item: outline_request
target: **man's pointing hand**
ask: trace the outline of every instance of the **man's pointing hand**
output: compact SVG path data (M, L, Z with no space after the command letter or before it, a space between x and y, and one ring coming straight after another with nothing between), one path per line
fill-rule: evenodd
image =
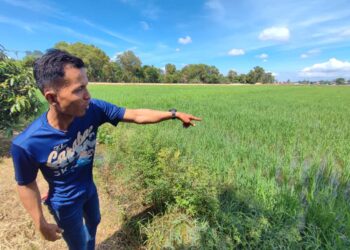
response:
M176 114L176 118L182 121L183 123L183 127L186 128L190 127L191 126L195 126L195 123L191 122L194 121L201 121L202 119L198 117L193 116L193 115L180 112L177 112Z

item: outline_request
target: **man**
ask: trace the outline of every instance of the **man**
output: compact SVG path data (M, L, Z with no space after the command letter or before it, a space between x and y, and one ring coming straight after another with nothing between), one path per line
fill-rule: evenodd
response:
M70 249L94 249L96 232L100 219L100 215L97 191L93 182L92 167L95 149L96 135L98 127L104 123L108 122L116 126L120 121L141 124L157 123L165 120L177 118L183 122L184 127L194 126L193 120L201 121L201 119L191 115L179 112L174 109L168 112L144 109L128 109L116 106L100 100L91 99L87 88L88 80L84 64L82 60L66 52L55 49L51 49L34 63L34 76L38 86L49 105L49 110L43 114L24 131L14 139L11 147L19 196L24 206L32 218L37 229L46 240L53 241L59 239L61 234ZM43 215L36 178L39 168L49 185L49 191L46 203L57 224L49 224Z

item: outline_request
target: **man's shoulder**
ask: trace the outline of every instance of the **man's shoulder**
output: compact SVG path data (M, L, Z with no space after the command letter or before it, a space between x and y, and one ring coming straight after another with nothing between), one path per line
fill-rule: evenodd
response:
M20 133L13 139L12 143L19 146L23 146L29 142L31 138L42 131L44 127L44 122L42 118L44 114L41 115L31 123L29 124L25 130Z
M109 110L112 110L116 108L118 108L120 107L114 104L103 100L97 99L91 99L90 104L90 109L91 107L93 111L99 113L104 113Z
M97 99L93 98L92 100L91 98L90 104L94 107L95 107L99 108L103 110L113 108L123 109L125 107L120 106L117 104L115 104L111 102L99 99Z
M114 105L106 101L98 99L92 98L90 102L90 104L92 104L94 106L102 107L106 105Z

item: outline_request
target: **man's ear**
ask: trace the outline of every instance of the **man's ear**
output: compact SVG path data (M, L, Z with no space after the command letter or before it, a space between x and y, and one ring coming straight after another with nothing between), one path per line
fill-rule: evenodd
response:
M44 94L45 98L48 102L49 104L54 106L57 105L57 96L56 92L52 89L48 89L46 90L45 90Z

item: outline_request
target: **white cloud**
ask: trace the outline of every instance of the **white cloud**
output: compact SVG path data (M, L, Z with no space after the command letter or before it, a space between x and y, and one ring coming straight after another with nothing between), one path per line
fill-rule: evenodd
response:
M345 37L346 37L350 36L350 28L348 28L344 30L340 33L340 36Z
M209 0L205 2L205 7L212 10L222 13L223 13L225 9L220 0Z
M286 27L269 27L271 28L264 29L259 35L259 39L264 41L267 40L284 41L288 41L290 37L290 32L288 28Z
M202 2L204 2L203 9L205 10L205 14L204 16L210 24L211 23L216 23L217 27L228 28L233 28L242 27L242 22L240 22L240 18L237 18L241 15L240 14L236 12L238 11L237 4L233 3L236 1L224 0L206 0Z
M275 72L268 71L265 73L271 73L271 75L275 77L279 75L279 74Z
M176 52L180 52L180 48L176 48L175 50Z
M315 33L314 32L311 36L312 39L318 38L316 39L319 39L323 37L335 36L338 37L345 37L349 35L350 35L350 26L346 25L348 26L339 27L335 27L323 28L322 31Z
M313 49L311 50L310 50L302 54L301 55L300 57L304 59L318 54L322 51L319 49Z
M129 5L139 10L143 16L149 19L156 20L161 16L162 12L163 12L161 8L153 2L156 2L154 1L150 1L130 0L119 0L121 3Z
M83 33L80 33L68 27L54 24L50 23L42 23L41 22L40 27L42 30L56 30L63 33L70 35L82 40L87 41L91 43L104 45L113 48L117 48L116 44L114 43L101 38L87 35Z
M320 24L323 23L337 20L345 18L349 16L348 12L347 10L336 13L330 13L327 15L310 16L312 17L295 24L303 27L307 27Z
M114 37L125 41L131 43L136 44L140 44L140 43L123 35L105 28L102 26L95 24L88 20L84 18L72 15L72 14L61 11L60 9L47 4L41 3L43 1L31 0L0 0L13 6L27 9L31 11L38 12L58 19L65 20L69 20L74 22L79 22L90 26ZM22 25L22 29L23 28L30 32L33 30L27 25ZM123 2L128 2L132 0L126 0Z
M39 1L33 0L26 1L22 0L1 0L6 3L14 6L24 8L33 11L40 12L46 14L63 14L57 9L56 9L49 5L44 4Z
M190 36L187 36L183 38L179 38L178 41L179 43L184 44L188 44L192 42L192 40Z
M134 51L138 49L138 47L134 46L132 47L130 47L125 50L127 51L131 50L129 51Z
M122 3L127 4L134 4L137 2L134 0L120 0Z
M32 33L33 31L33 29L37 28L37 25L26 22L16 19L10 18L5 16L1 16L0 14L0 23L10 24L11 25L16 26L25 30Z
M231 49L228 53L228 55L233 56L237 56L246 54L244 53L246 52L242 49Z
M121 34L110 30L104 27L93 23L86 19L82 19L83 23L87 24L88 25L105 33L111 36L129 43L140 45L140 43L139 42L129 38Z
M337 60L336 58L332 58L327 61L327 62L315 64L310 67L307 67L302 70L299 75L301 76L308 77L349 77L350 75L350 62L346 61Z
M257 56L257 57L261 59L267 59L268 58L268 54L264 53L261 54Z
M169 46L161 42L158 42L156 45L157 48L162 49L167 49Z
M149 30L150 28L149 24L147 22L143 21L140 22L141 27L145 30Z
M119 55L123 54L123 51L119 51L114 54L114 55L111 59L111 61L116 61L117 60Z
M43 31L51 30L49 31L55 30L72 36L77 38L97 44L99 44L114 48L118 47L113 43L104 39L98 37L86 35L86 34L78 32L69 27L59 25L45 22L37 23L32 23L26 22L16 19L14 19L3 16L0 15L0 23L5 23L13 25L24 29L29 32L33 32L36 30L45 30Z
M157 6L152 3L148 3L145 7L142 8L142 14L147 18L154 20L158 19L161 13L161 9Z
M317 44L318 46L326 44L332 44L345 41L349 39L350 35L350 27L348 24L347 26L339 27L334 27L336 26L326 28L322 28L322 31L312 34L310 38L312 41L312 45L313 45Z

